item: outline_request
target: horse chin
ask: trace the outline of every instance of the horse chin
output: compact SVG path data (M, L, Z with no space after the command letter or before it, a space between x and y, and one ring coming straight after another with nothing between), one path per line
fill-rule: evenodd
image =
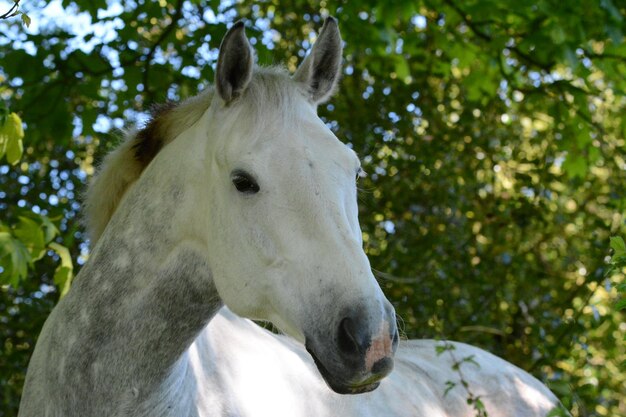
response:
M336 376L329 372L325 365L322 362L307 343L305 347L313 359L319 371L327 385L335 392L339 394L358 394L370 392L376 389L381 384L377 379L373 381L371 380L358 384L344 382L340 381Z
M333 387L326 381L333 391L339 394L360 394L370 392L376 389L380 384L379 382L357 386L339 386Z

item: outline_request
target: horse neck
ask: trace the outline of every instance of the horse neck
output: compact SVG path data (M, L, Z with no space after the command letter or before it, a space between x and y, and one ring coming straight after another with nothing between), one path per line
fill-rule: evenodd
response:
M187 234L189 218L194 196L186 170L194 166L194 162L182 164L172 171L166 155L159 155L126 196L68 295L63 299L55 318L62 328L59 334L74 344L62 343L67 375L76 376L76 391L85 390L86 397L93 398L94 390L103 390L97 397L120 404L120 396L127 399L124 407L132 407L160 397L156 391L169 389L162 384L177 370L174 366L221 305L206 259L206 248L199 240ZM184 153L174 155L182 161L192 153L173 142L179 149L164 150Z

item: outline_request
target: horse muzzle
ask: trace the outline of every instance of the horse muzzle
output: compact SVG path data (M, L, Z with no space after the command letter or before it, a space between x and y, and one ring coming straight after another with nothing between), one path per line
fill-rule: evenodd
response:
M321 375L332 390L341 394L357 394L371 391L378 387L380 381L393 370L393 359L398 343L398 333L395 321L395 314L392 307L388 305L383 318L374 321L369 315L362 314L362 310L354 310L342 316L334 327L333 338L324 338L327 344L322 344L322 337L306 337L306 348L314 360Z

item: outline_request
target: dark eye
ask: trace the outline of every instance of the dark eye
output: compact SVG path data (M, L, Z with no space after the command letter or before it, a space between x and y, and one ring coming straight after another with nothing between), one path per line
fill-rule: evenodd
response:
M238 191L242 193L249 194L254 194L256 193L261 189L257 183L251 175L243 171L235 171L232 175L232 182Z

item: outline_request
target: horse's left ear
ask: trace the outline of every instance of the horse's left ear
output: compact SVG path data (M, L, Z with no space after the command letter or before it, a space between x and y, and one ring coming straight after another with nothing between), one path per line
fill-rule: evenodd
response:
M302 63L294 75L295 80L303 83L307 86L310 96L310 100L315 104L319 104L327 100L333 93L341 74L342 52L342 42L336 18L328 17L325 21L320 33L310 53Z
M245 89L249 83L252 77L254 52L245 34L245 29L243 21L238 21L230 28L224 37L220 46L215 79L216 88L218 93L223 100L228 103L237 98Z

